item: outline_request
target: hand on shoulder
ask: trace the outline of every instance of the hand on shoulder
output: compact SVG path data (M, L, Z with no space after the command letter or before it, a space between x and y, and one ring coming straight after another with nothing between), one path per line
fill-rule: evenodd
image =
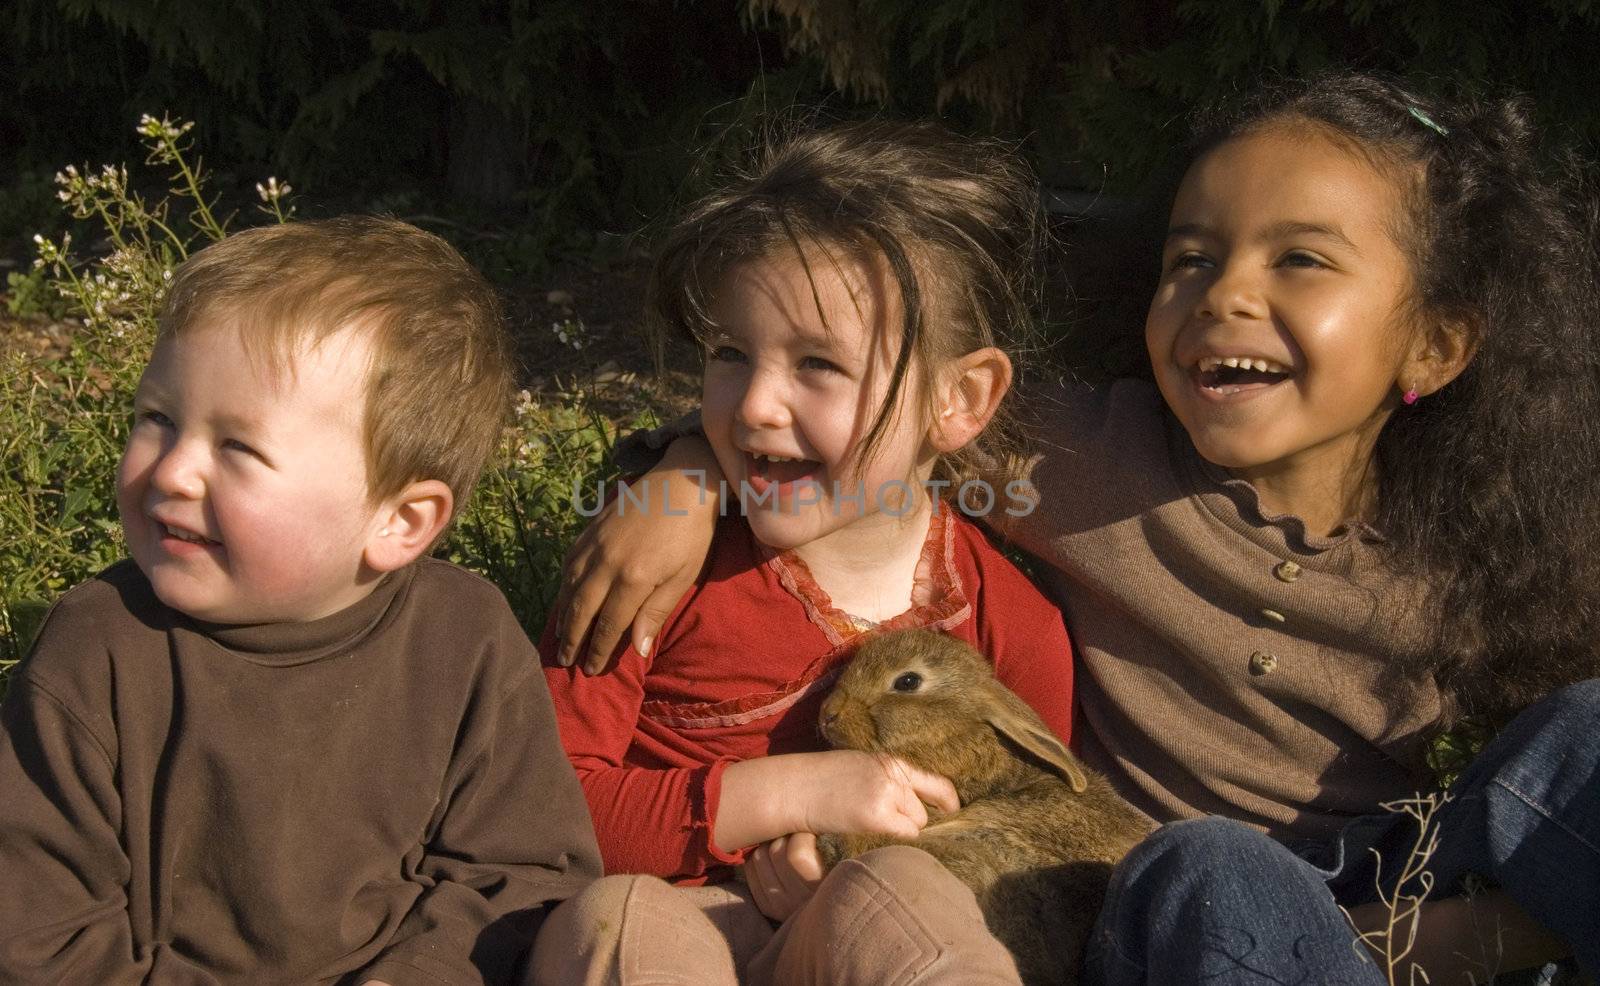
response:
M622 498L612 499L567 552L562 583L556 602L558 649L555 661L565 668L580 660L590 675L604 671L631 625L633 647L647 658L660 629L699 574L709 551L721 503L716 491L723 477L705 439L688 435L673 443L661 463L639 480L651 493L646 503L659 504L661 509L619 509Z

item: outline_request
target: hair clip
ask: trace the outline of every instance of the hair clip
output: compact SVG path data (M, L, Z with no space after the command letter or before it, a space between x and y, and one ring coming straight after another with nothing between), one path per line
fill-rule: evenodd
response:
M1408 112L1418 121L1441 136L1449 136L1449 130L1434 120L1415 105L1409 105Z

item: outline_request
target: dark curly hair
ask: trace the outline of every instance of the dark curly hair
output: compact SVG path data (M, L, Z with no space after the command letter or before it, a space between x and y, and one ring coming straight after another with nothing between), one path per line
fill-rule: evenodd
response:
M658 346L670 335L684 336L703 348L715 326L708 309L730 272L745 263L784 253L807 264L807 248L837 249L853 259L881 258L887 265L903 303L899 350L888 393L857 454L859 463L869 459L885 432L915 356L925 385L943 362L991 345L1003 349L1022 373L1021 361L1037 344L1041 254L1046 235L1036 180L1020 158L1000 142L962 138L935 124L871 121L799 128L763 141L750 163L696 203L663 235L647 288L646 327ZM983 435L963 450L940 457L938 476L956 486L1019 460L1023 445L1009 394Z
M1430 674L1467 712L1501 720L1561 684L1600 675L1600 285L1594 188L1581 162L1571 154L1543 153L1528 104L1517 98L1430 98L1395 80L1352 71L1269 84L1230 105L1201 114L1195 129L1194 156L1261 127L1307 121L1355 147L1407 185L1409 210L1400 237L1414 264L1414 310L1420 319L1464 325L1478 349L1462 375L1430 398L1389 418L1377 441L1378 501L1374 523L1385 536L1391 569L1427 587L1426 617L1430 640L1395 657L1394 674Z

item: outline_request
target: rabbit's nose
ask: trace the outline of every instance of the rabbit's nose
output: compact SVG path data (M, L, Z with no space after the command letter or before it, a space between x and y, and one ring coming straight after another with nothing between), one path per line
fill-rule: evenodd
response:
M837 712L831 711L825 711L820 718L818 725L819 732L823 738L831 743L833 739L829 729L836 723L839 717Z

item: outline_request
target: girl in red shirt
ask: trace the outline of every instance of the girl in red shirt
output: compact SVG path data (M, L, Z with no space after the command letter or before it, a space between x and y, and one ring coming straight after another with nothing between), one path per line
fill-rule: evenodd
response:
M1005 405L1014 370L1006 349L1031 330L1041 220L1033 181L1009 153L923 125L871 123L798 136L769 152L754 174L699 202L670 234L656 263L649 294L652 328L685 336L704 352L702 437L677 443L674 454L712 454L725 480L719 489L628 487L606 509L623 513L647 500L721 496L725 509L705 570L654 639L621 650L606 674L590 676L548 657L546 670L567 751L587 794L608 873L645 873L686 885L724 885L690 897L718 913L740 908L757 947L772 933L755 911L780 921L807 907L820 877L813 834L869 831L912 838L928 819L924 803L956 807L950 783L892 758L822 748L816 713L838 671L864 639L894 629L928 626L962 638L992 658L998 674L1067 740L1072 709L1071 652L1059 612L962 515L1032 509L1017 484L999 490L976 478L975 461L1003 461L1014 453ZM754 960L749 935L731 947L734 967L777 963L776 950L808 950L790 933ZM819 975L881 982L884 971L859 955L853 971ZM675 962L685 950L683 933L658 950ZM921 981L970 981L954 966ZM987 938L974 908L961 932ZM749 891L728 883L740 862L747 868ZM993 939L972 945L991 964ZM540 650L556 656L554 625ZM639 894L640 881L629 881L619 899ZM873 941L865 951L891 955Z

